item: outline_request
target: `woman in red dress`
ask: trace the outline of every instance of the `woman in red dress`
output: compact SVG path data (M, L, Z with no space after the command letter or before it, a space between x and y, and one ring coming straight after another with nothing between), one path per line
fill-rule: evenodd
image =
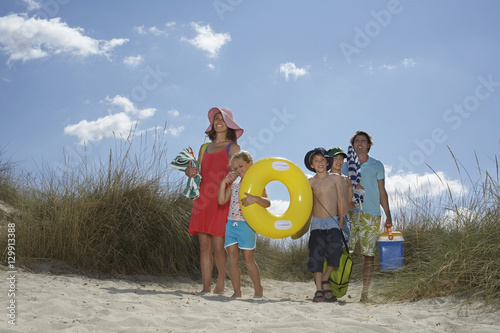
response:
M205 132L211 141L206 147L201 147L199 152L198 161L203 154L200 170L190 166L184 171L188 177L195 177L199 172L201 176L200 195L194 202L190 221L189 232L194 235L199 235L200 251L200 262L203 288L202 293L211 292L211 280L214 260L218 273L217 282L213 292L222 293L224 289L226 254L224 247L224 237L228 214L229 204L219 205L217 198L220 183L229 171L229 163L231 156L241 149L236 141L243 133L243 129L234 122L232 112L227 108L213 108L209 109L208 116L210 124Z

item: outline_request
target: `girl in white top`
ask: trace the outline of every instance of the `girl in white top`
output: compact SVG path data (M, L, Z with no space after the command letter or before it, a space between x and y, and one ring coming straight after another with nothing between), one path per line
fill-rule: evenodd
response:
M253 163L251 155L245 151L240 151L233 155L230 161L231 170L221 182L218 194L218 202L222 205L226 203L230 200L230 205L228 219L226 226L225 241L224 245L228 255L229 273L234 291L232 297L241 297L241 274L239 266L239 253L241 248L244 262L250 277L254 285L254 297L263 297L263 289L260 280L260 274L259 269L254 259L254 251L256 244L256 234L244 219L241 210L239 199L239 192L241 180L247 171ZM256 203L266 208L270 206L270 201L264 188L262 197L255 196L245 193L246 197L241 200L241 204L247 206ZM239 176L240 180L235 180Z

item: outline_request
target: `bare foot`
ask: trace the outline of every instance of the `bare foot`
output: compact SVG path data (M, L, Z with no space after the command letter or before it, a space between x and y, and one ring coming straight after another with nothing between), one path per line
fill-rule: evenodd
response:
M231 297L232 298L238 298L242 297L241 291L236 292L236 290Z
M216 287L213 292L215 294L222 294L224 291L224 287L220 288L218 288Z
M259 298L263 297L263 287L261 286L257 286L259 287L254 287L254 298Z
M213 293L218 294L220 294L224 292L224 282L220 283L218 282L220 281L218 281L214 289Z

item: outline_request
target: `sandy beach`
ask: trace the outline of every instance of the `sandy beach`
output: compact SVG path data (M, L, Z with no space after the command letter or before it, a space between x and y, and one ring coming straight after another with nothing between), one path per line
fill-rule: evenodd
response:
M285 282L263 279L265 298L253 299L253 289L248 281L243 283L243 298L231 299L232 290L228 279L224 294L197 294L201 287L198 281L139 276L128 279L98 279L72 274L55 275L47 271L35 272L19 268L15 274L16 282L15 297L7 297L9 287L8 272L6 266L0 266L3 312L3 321L0 325L1 332L204 332L321 332L326 331L369 332L497 332L500 328L500 312L486 312L476 304L465 304L452 298L439 298L417 302L382 304L367 304L359 303L361 288L360 283L352 283L347 294L336 303L315 303L311 301L314 290L313 282ZM15 298L15 325L9 324L9 302Z

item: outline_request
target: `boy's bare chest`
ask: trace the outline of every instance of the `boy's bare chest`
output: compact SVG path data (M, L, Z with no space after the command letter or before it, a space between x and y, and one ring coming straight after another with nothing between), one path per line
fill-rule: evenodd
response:
M334 182L333 182L326 179L322 180L318 180L311 185L313 185L312 188L315 193L320 193L329 192L334 190Z

